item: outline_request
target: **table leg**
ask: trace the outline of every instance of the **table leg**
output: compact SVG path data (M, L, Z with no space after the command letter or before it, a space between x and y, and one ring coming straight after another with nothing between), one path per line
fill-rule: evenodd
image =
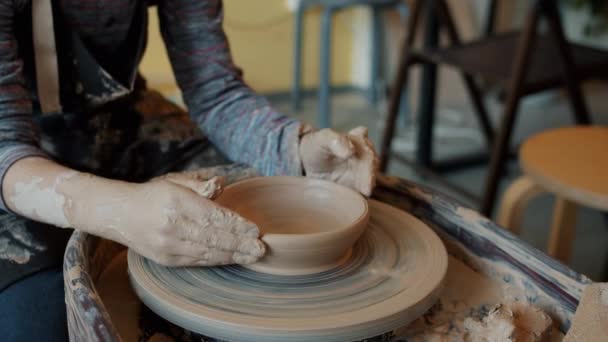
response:
M513 182L506 191L503 196L497 220L499 225L515 234L519 234L525 211L530 200L543 193L545 191L528 177L522 176Z

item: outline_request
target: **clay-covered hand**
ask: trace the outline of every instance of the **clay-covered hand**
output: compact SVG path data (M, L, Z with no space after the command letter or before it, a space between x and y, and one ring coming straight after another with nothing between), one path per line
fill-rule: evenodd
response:
M265 245L258 239L260 232L256 225L233 212L216 204L211 200L221 193L223 179L216 177L206 181L198 172L185 172L183 173L171 173L142 184L130 184L120 193L113 194L113 200L108 203L97 203L95 209L81 210L75 215L68 214L69 221L78 227L80 221L91 222L91 215L96 216L95 223L103 229L96 229L104 232L107 238L123 243L142 255L160 264L168 266L205 266L237 263L246 264L254 262L265 253Z
M378 162L377 156L372 142L368 137L368 130L364 127L358 127L345 134L341 134L330 129L323 129L304 134L300 141L299 151L304 171L306 176L333 181L352 188L360 192L364 195L369 196L374 188Z
M238 263L243 264L252 263L262 256L265 250L263 243L257 239L260 233L258 227L235 213L217 205L209 199L219 195L222 184L219 178L203 181L185 175L176 174L141 185L134 195L146 204L150 214L139 218L124 235L137 252L162 264L174 266L187 265L212 265Z
M151 181L160 181L165 180L170 182L190 189L203 197L210 199L214 199L222 193L223 189L224 181L223 177L211 176L204 170L197 170L193 171L173 172L155 178Z
M5 202L10 209L22 216L58 227L76 229L124 244L150 259L167 266L210 265L237 263L253 263L265 253L265 246L259 239L259 230L257 226L225 208L219 206L212 201L222 190L222 178L207 179L211 176L207 170L167 174L143 184L138 184L104 178L70 169L45 158L32 157L21 159L12 166L4 178L2 189Z

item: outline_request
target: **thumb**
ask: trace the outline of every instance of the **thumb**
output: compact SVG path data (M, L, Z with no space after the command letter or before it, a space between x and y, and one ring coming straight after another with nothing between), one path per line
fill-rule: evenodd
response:
M349 134L363 138L368 138L368 128L363 126L359 126L349 131Z
M328 142L328 147L330 152L336 157L340 159L346 159L351 158L355 151L355 147L352 142L346 135L340 134L334 131L331 131L331 138Z
M182 174L178 173L174 173L167 176L165 180L192 190L200 196L210 199L214 199L218 197L223 190L224 181L223 177L214 177L208 180L202 180L187 173Z

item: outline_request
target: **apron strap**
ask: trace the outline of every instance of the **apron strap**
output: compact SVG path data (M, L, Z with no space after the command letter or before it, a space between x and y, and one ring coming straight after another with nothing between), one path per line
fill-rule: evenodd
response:
M32 14L33 36L34 49L36 72L36 78L38 97L42 113L61 112L59 77L58 64L53 21L53 16L51 0L32 0Z

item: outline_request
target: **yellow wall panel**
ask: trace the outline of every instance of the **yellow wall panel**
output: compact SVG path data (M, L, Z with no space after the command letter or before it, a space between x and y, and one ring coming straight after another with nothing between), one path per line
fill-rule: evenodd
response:
M224 25L236 64L242 68L248 85L261 92L272 92L288 90L291 84L291 72L293 57L293 14L288 11L285 5L285 0L225 0L225 20ZM158 22L155 9L151 9L148 47L141 66L141 70L149 81L150 86L167 90L174 86L174 81L164 47L158 29ZM352 15L347 11L337 15L334 19L333 33L332 84L350 84L351 70L352 33L350 29ZM305 20L303 81L304 87L316 87L318 78L319 42L319 10L308 11Z
M146 51L140 67L141 72L147 80L149 86L161 90L169 92L176 88L175 81L167 54L160 33L156 7L149 9L148 43Z

